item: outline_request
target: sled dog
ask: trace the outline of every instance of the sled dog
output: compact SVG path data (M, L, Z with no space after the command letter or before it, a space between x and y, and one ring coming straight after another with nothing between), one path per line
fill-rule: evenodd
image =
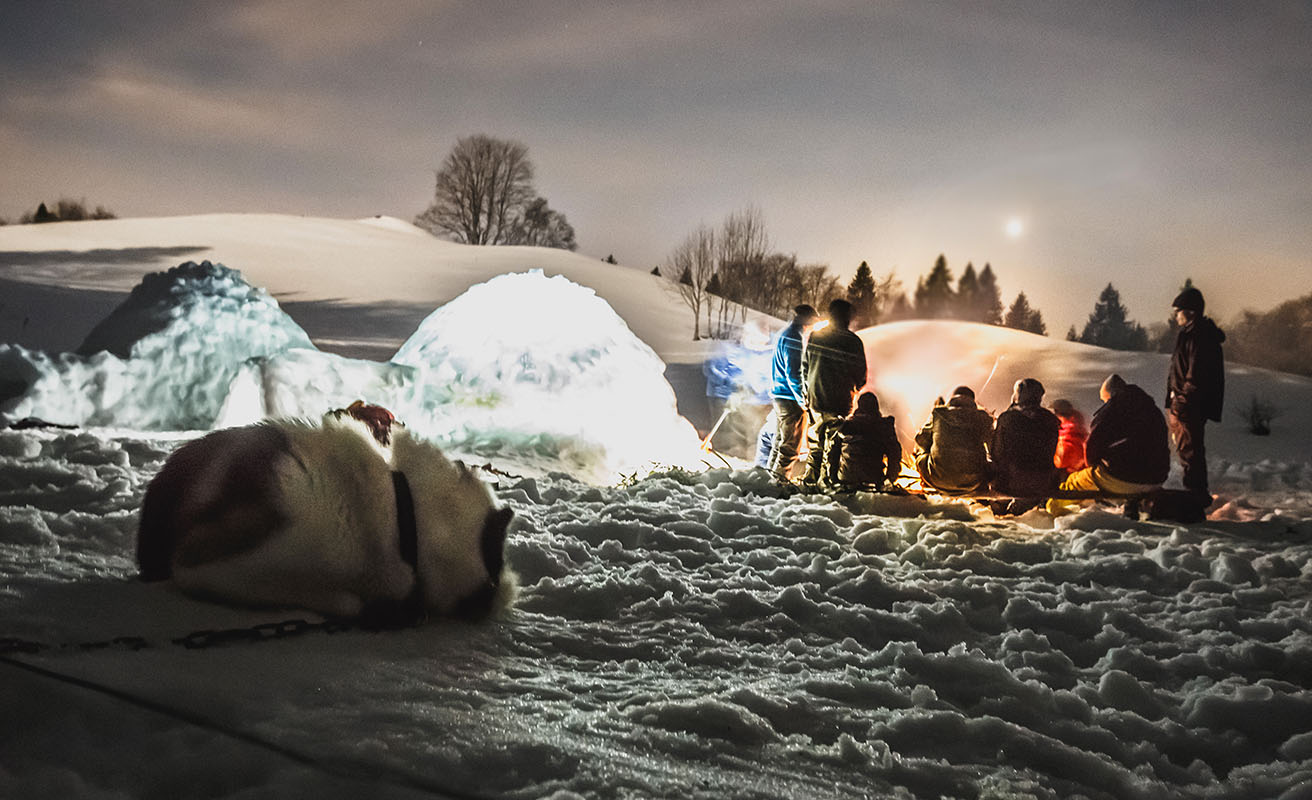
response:
M276 420L212 432L175 450L147 488L141 510L136 556L143 581L169 580L185 592L210 599L257 606L296 606L380 625L409 625L431 614L469 618L483 618L504 609L514 596L515 574L504 564L504 543L512 510L495 506L491 489L461 462L448 460L435 445L411 436L386 410L357 403L347 410L331 412L320 421Z

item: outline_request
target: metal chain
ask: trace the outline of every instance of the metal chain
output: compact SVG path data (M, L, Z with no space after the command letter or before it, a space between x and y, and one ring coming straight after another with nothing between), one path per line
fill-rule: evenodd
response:
M303 619L290 619L282 621L258 624L242 628L197 630L180 637L169 640L170 644L193 650L238 643L272 641L318 632L329 635L362 628L354 622L337 619L328 619L321 622L310 622ZM13 637L0 637L0 655L22 654L31 655L51 652L70 651L83 652L109 650L136 651L153 648L159 644L138 636L121 636L105 640L54 644Z

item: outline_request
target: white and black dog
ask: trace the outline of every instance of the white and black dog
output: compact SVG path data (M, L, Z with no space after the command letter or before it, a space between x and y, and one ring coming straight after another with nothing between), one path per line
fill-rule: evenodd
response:
M276 420L213 432L176 450L148 486L142 505L136 556L143 581L171 579L182 590L203 597L250 605L303 607L331 616L357 618L374 625L404 625L419 621L430 613L475 620L503 610L513 599L517 579L504 562L504 543L512 510L495 506L490 488L461 462L448 460L435 445L411 436L384 408L356 403L346 410L331 412L320 421Z

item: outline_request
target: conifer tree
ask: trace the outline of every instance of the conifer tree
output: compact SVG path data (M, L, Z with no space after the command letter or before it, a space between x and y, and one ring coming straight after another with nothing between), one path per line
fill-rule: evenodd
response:
M1015 329L1043 335L1047 334L1046 325L1043 321L1041 312L1031 307L1024 292L1020 292L1008 309L1003 321L1004 326Z
M987 262L979 274L978 283L978 321L988 324L997 325L1002 324L1003 314L1003 308L1000 290L998 286L996 276L990 265Z
M947 266L945 255L940 254L928 276L918 282L915 294L915 311L917 316L930 319L947 317L951 315L955 293L952 288L952 275Z
M1147 331L1141 326L1128 319L1128 311L1120 300L1119 293L1110 282L1102 292L1079 337L1081 342L1118 350L1143 350L1147 348Z
M851 328L855 330L871 326L876 322L875 293L875 284L871 270L867 262L863 260L858 267L854 276L847 288L847 299L852 305L853 309Z
M968 262L957 284L955 308L955 317L967 321L981 321L979 283L973 263Z

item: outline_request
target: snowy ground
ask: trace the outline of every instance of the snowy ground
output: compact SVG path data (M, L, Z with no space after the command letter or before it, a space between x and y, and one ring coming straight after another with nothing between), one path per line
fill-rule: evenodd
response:
M503 447L498 495L516 510L507 556L524 584L519 603L504 620L480 626L434 623L408 631L323 633L189 650L169 642L194 630L237 628L309 614L224 608L133 580L136 513L146 482L187 434L103 429L0 430L0 635L53 645L140 636L149 647L65 648L12 656L0 666L0 797L39 797L605 797L1304 798L1312 789L1312 382L1233 367L1231 395L1260 391L1286 409L1271 437L1249 437L1233 417L1208 429L1218 506L1207 523L1183 527L1131 521L1098 507L1055 521L1042 514L1000 521L978 506L872 495L783 497L754 471L662 472L628 485L594 485L567 474L576 462L541 451L517 460ZM987 407L999 408L1012 381L1029 373L1091 412L1098 380L1113 368L1157 394L1165 370L1161 356L1116 354L1008 331L945 323L906 323L866 330L874 386L904 428L917 425L933 395L969 382ZM668 363L638 283L596 291ZM178 247L184 237L152 239L137 229L117 246L80 238L74 247ZM0 238L10 264L35 260L20 246Z

